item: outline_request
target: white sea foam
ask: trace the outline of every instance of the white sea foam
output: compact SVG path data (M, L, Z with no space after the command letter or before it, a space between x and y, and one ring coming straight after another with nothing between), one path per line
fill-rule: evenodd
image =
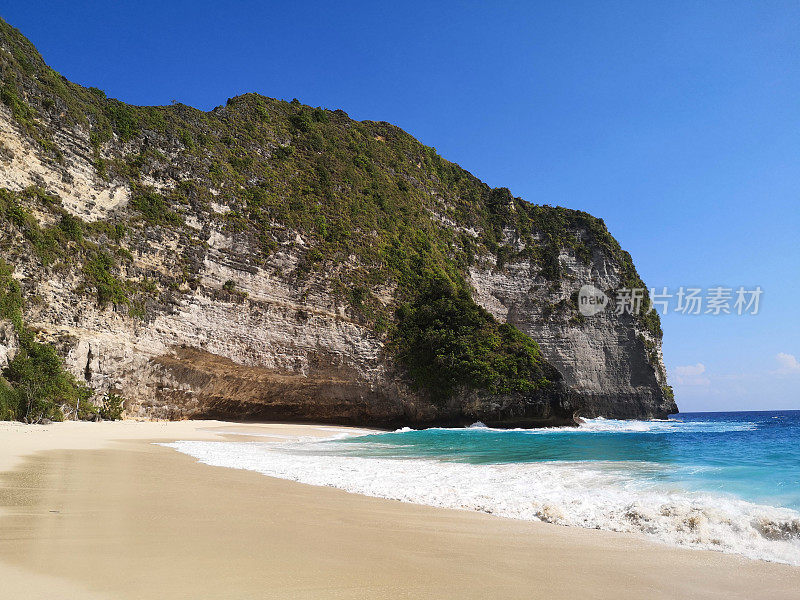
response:
M702 432L713 433L754 430L758 427L755 423L747 421L689 421L685 422L678 419L652 420L644 421L607 419L601 417L593 419L588 419L577 429L582 432L647 433L670 433L678 431L685 433Z
M678 419L650 420L645 421L608 419L601 417L586 420L578 427L559 427L526 429L520 428L496 428L488 427L479 421L466 429L488 432L522 432L533 435L571 434L580 433L651 433L656 434L678 432L686 433L701 432L711 433L718 432L749 431L757 428L757 424L746 421L689 421L685 422ZM408 427L403 427L393 433L405 433L414 430ZM436 430L449 430L446 428L430 428ZM462 427L450 430L464 431Z
M800 565L800 513L787 509L758 505L729 497L659 487L646 478L630 476L634 469L657 471L668 466L652 463L556 462L477 465L421 459L375 458L342 454L337 445L305 440L297 442L217 442L183 441L165 445L190 455L209 465L251 470L267 475L314 485L335 487L354 493L440 507L478 511L505 517L641 534L671 544L740 554L748 557Z

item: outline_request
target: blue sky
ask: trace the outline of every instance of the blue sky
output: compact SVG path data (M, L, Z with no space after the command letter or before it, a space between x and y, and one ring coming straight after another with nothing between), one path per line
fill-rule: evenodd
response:
M582 209L601 217L633 258L644 280L653 287L761 286L764 291L758 316L668 315L663 318L665 360L682 410L800 408L800 239L800 4L793 2L391 2L194 2L13 2L0 8L0 15L33 40L51 66L72 80L104 89L109 95L135 104L166 104L174 99L206 110L224 103L226 98L249 91L347 111L353 118L392 121L493 186L505 186L529 201Z

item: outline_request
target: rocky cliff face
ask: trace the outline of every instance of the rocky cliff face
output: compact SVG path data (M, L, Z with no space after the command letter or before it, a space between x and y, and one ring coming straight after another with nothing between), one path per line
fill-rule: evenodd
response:
M585 282L609 291L638 280L632 265L598 220L575 211L528 205L504 191L492 190L387 123L354 123L344 114L247 95L207 114L185 107L133 108L66 81L46 67L28 41L0 21L3 97L0 107L0 186L7 206L0 220L0 257L12 266L25 296L24 318L40 339L56 346L70 371L102 395L112 389L126 398L127 415L163 418L211 417L318 421L386 426L482 422L500 425L570 424L573 414L627 418L662 417L677 410L666 385L660 350L660 329L636 314L579 316L573 295ZM464 276L477 303L538 341L544 358L562 374L562 383L541 390L496 394L465 387L443 402L416 386L388 346L395 307L414 291L406 274L435 259ZM12 327L0 321L0 366L13 357L18 341Z
M515 325L538 342L546 358L564 376L564 383L574 396L572 402L583 417L632 418L647 418L660 417L677 412L667 384L661 356L661 340L630 314L617 315L612 309L588 317L577 317L571 301L576 291L587 283L601 290L614 290L624 287L619 268L599 255L595 256L591 264L583 264L568 252L558 256L564 272L557 285L536 276L537 269L527 262L519 262L502 271L471 269L469 278L476 290L476 299L498 318Z

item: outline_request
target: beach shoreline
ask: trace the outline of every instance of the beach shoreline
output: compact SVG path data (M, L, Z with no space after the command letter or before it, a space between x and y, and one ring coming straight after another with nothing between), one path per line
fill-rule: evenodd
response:
M326 425L246 424L213 421L125 422L59 423L42 427L0 422L0 578L15 597L124 598L158 597L295 598L531 598L794 598L800 583L800 568L712 552L668 547L632 535L505 519L478 513L430 507L356 495L328 487L318 487L267 477L254 472L205 465L158 443L181 440L280 439L364 431Z

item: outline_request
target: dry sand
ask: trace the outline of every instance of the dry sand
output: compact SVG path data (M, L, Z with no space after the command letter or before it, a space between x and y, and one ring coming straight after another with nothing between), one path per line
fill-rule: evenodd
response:
M94 599L261 598L436 598L610 598L617 599L700 598L797 599L800 595L800 569L716 553L670 548L634 536L504 519L481 514L405 504L269 478L252 472L206 466L185 455L150 442L183 439L225 439L232 431L287 435L331 435L331 429L297 425L240 425L206 421L167 423L68 423L39 427L0 422L0 535L0 598Z

